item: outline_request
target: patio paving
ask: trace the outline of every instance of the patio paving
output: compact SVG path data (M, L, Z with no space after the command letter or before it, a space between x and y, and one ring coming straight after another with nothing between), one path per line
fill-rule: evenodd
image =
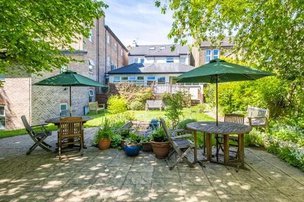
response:
M83 157L69 157L60 162L56 154L47 152L39 148L27 157L25 153L33 142L28 135L9 138L0 139L0 201L296 201L304 201L304 174L299 170L290 166L273 155L261 150L250 148L246 148L245 152L246 170L242 169L238 172L232 167L209 163L203 168L198 165L191 169L185 164L180 164L171 172L166 165L165 161L156 159L152 153L141 153L136 157L126 157L123 151L112 149L102 151L90 145L95 128L85 129L87 148ZM56 141L56 133L48 140L53 145Z

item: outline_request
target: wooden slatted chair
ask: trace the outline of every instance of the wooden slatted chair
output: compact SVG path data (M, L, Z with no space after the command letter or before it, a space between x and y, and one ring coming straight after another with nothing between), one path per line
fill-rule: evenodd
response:
M58 134L58 147L59 157L60 161L61 159L62 150L66 148L70 145L75 146L79 146L80 153L81 157L83 155L84 143L84 135L82 118L80 117L66 117L60 119L59 129Z
M52 134L50 130L49 132L44 126L48 124L33 125L31 126L28 122L25 116L23 115L21 118L25 128L29 135L31 137L34 142L34 143L29 149L26 153L26 155L28 155L38 146L47 151L52 151L51 149L51 145L50 145L43 141Z
M244 124L244 115L238 114L225 114L224 118L224 122L230 122L235 123ZM221 135L217 135L215 136L216 140L216 154L217 160L218 162L219 150L220 150L224 151L223 146L224 142L223 140L223 136ZM236 152L235 150L230 150L230 152L235 152L236 154L235 158L237 158L238 152L238 136L236 136L232 134L233 135L229 135L229 146L235 147L237 148Z
M169 131L164 120L161 117L160 122L161 122L161 126L164 130L167 137L172 146L172 150L169 154L167 160L168 163L173 154L177 154L177 158L175 162L171 165L169 165L169 169L172 170L179 162L183 160L191 167L193 167L193 160L192 162L190 158L188 158L188 154L190 154L194 148L194 144L188 139L186 138L192 137L192 134L187 134L179 135L185 132L186 131L182 130Z
M101 111L105 110L105 105L103 104L98 104L98 102L89 102L89 111L91 112L95 112L93 113L97 114Z

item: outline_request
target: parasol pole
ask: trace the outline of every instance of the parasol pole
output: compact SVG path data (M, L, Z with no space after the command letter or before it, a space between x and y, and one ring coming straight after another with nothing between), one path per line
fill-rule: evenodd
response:
M218 75L216 75L216 126L218 126Z
M70 109L69 108L70 114L70 118L72 115L72 102L71 95L72 97L71 90L71 85L69 88L69 97L70 95L69 99Z

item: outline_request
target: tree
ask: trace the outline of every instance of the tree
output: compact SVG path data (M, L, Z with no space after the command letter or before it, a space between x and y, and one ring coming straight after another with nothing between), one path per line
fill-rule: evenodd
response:
M164 1L156 0L156 6L160 6L163 13L170 8L173 12L173 17L174 21L171 30L169 34L169 38L173 38L175 43L185 44L190 36L195 40L196 45L201 44L202 41L209 40L217 46L219 46L224 37L228 36L234 43L235 55L242 55L242 60L255 64L260 68L273 71L279 75L282 79L293 80L303 86L304 69L303 65L304 57L304 5L303 0L258 0L256 1L248 0L168 0Z
M88 36L90 28L93 26L94 19L99 18L104 15L103 9L108 6L102 1L82 0L54 0L50 1L36 0L0 0L0 9L1 13L0 18L0 73L5 73L14 67L19 71L30 73L38 73L44 70L52 71L51 70L67 64L70 60L67 56L61 53L61 50L72 50L71 43L80 36Z

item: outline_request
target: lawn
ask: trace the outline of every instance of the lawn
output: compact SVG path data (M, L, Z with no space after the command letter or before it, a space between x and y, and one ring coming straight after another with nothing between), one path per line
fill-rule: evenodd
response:
M153 111L130 111L130 110L126 112L121 114L111 114L106 111L98 114L87 114L93 119L89 121L83 126L88 127L97 127L101 125L105 117L109 119L118 120L122 119L122 117L127 118L131 118L135 120L147 122L151 121L151 119L156 119L160 117L164 117L165 119L165 111L151 110ZM190 108L185 108L183 111L183 115L180 120L191 118L191 119L195 119L201 121L210 121L215 120L202 112L196 107L192 107ZM17 129L19 130L4 131L0 131L0 138L10 137L12 136L23 135L27 133L24 129ZM48 130L55 131L57 128L52 124L51 124L47 126Z
M130 110L126 112L121 114L111 114L107 112L102 113L97 115L90 115L93 119L89 121L85 124L85 127L93 127L100 126L102 123L105 117L116 120L121 119L123 115L124 116L130 117L135 120L147 122L149 122L153 119L157 119L160 117L164 117L165 119L165 111L154 110L148 111L134 111ZM187 119L195 119L199 121L210 121L215 120L198 109L194 107L191 108L185 108L183 111L183 115L180 120Z

